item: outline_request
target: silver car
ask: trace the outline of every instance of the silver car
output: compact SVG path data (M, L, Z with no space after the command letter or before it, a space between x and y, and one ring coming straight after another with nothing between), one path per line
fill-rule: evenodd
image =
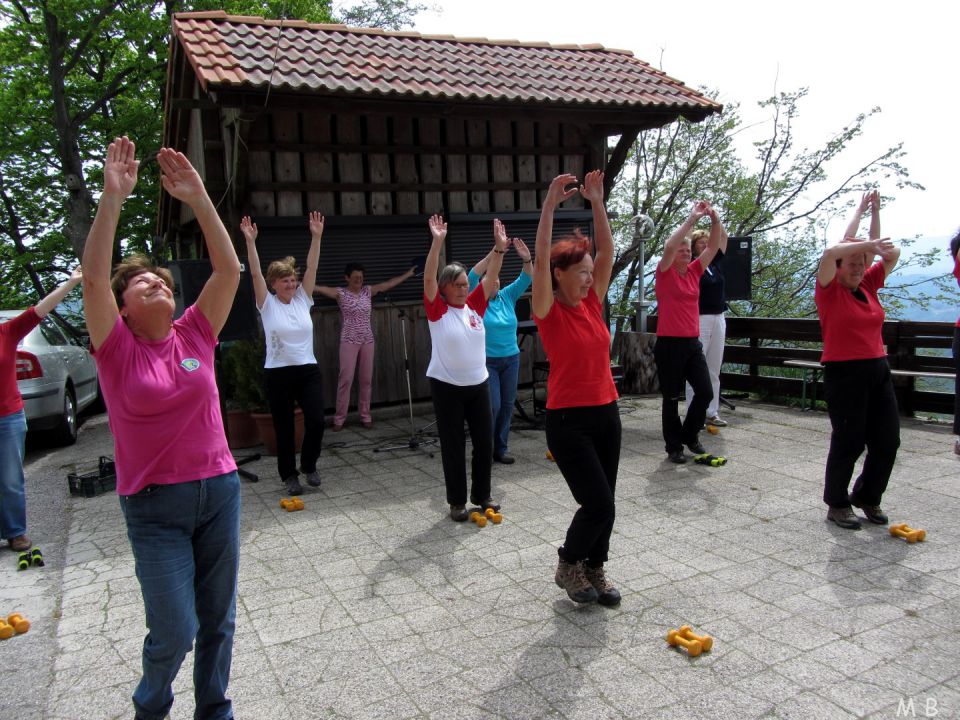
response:
M59 444L68 445L76 441L78 427L77 414L99 400L96 365L76 331L51 314L21 340L18 346L16 363L18 386L23 399L28 430L52 430L53 439ZM21 310L0 310L0 324L20 315Z

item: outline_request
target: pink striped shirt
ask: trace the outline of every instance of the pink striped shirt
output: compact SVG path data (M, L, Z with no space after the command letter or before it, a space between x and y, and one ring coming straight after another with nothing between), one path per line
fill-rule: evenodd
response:
M364 285L359 294L355 294L344 288L338 288L338 301L342 316L341 343L365 344L374 342L371 324L372 295L370 286Z

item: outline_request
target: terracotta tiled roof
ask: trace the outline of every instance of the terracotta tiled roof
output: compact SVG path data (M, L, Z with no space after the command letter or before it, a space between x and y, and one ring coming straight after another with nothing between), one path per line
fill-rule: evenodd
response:
M391 98L521 103L626 109L669 109L704 115L720 110L720 106L625 51L607 49L599 45L578 46L428 35L307 23L294 20L274 21L256 17L229 16L221 11L175 14L172 30L206 90L233 88L287 90L323 94L360 94Z

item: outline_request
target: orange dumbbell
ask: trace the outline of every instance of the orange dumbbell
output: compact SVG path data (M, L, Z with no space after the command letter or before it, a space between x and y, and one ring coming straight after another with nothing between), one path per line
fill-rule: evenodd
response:
M477 524L481 528L485 527L487 523L487 517L479 512L478 511L474 511L469 514L469 519Z
M503 518L502 514L496 511L492 508L487 508L484 514L493 524L500 524Z
M14 628L9 624L4 620L6 619L0 618L0 639L8 639L13 636L14 632Z
M295 497L293 498L284 498L280 500L280 506L288 512L303 510L305 506L303 502L300 498Z
M908 543L914 543L918 541L925 541L926 531L921 529L914 529L910 527L905 523L890 525L889 531L892 536L904 538Z
M689 625L684 625L679 628L679 633L688 640L700 642L702 652L708 652L712 649L713 639L710 635L699 635L695 634Z
M13 613L7 616L7 623L14 629L17 634L25 634L30 628L30 622L19 613Z
M690 657L696 657L700 655L703 650L703 646L699 640L689 639L683 635L682 629L671 629L668 633L666 639L669 645L673 647L680 646L685 648Z

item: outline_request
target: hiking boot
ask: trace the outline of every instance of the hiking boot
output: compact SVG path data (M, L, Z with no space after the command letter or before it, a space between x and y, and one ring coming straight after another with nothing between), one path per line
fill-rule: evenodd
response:
M450 515L451 519L457 522L465 522L468 518L468 514L465 505L450 505Z
M286 493L292 496L302 495L303 491L303 488L299 480L297 475L292 475L283 481Z
M597 602L602 605L610 607L618 605L621 600L621 594L613 585L606 576L603 566L593 567L584 563L583 571L586 578L594 588L598 594Z
M851 501L853 505L861 509L868 520L875 524L884 525L888 523L888 517L879 505L864 505L852 500Z
M715 427L724 427L728 426L728 423L720 418L719 416L713 416L706 419L706 424Z
M856 516L851 507L831 508L828 510L827 519L833 522L843 528L853 530L861 530L861 524L859 518Z
M305 478L306 483L312 487L319 488L321 485L321 479L317 470L311 471L313 472L306 473Z
M705 449L700 442L698 438L695 437L692 441L685 443L690 452L695 455L702 455L707 453Z
M499 512L502 506L491 498L488 498L482 502L478 501L471 497L471 503L479 506L483 510L491 509L495 512Z
M678 464L682 464L687 462L687 459L684 454L682 449L668 453L668 459L672 462Z
M24 534L9 539L8 541L10 549L16 552L21 552L30 550L31 544L30 539Z
M555 584L565 590L569 598L575 602L580 603L595 602L598 598L597 591L584 574L582 562L570 563L566 562L561 559L558 564L555 576Z

